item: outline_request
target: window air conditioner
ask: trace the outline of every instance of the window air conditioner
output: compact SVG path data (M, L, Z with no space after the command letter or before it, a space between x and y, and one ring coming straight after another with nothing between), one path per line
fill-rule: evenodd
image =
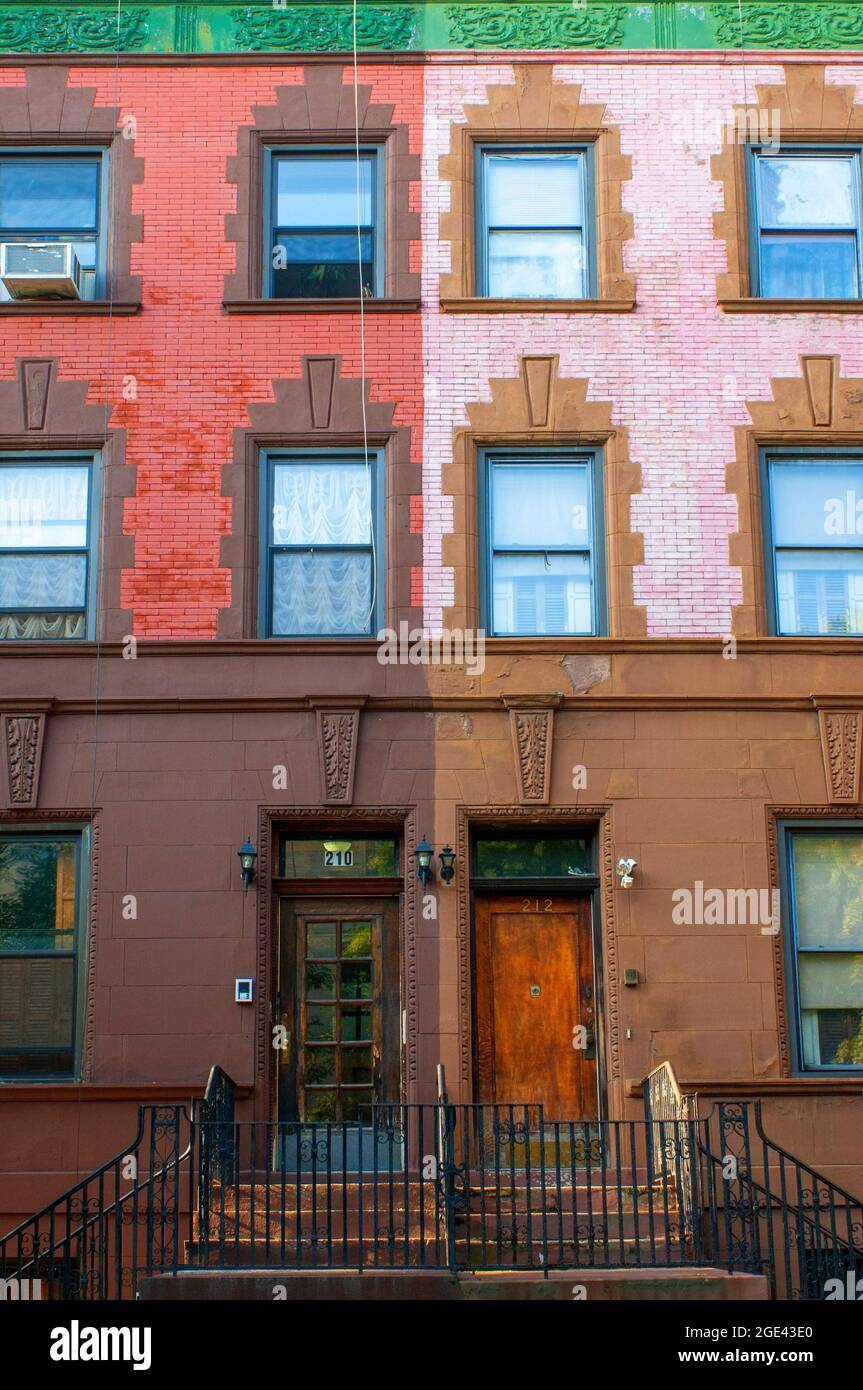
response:
M71 242L50 242L36 243L8 242L0 245L0 280L13 299L52 298L81 299L81 266Z

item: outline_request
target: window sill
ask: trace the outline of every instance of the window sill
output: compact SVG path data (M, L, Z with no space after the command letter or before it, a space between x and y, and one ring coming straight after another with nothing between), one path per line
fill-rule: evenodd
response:
M142 306L140 301L78 300L14 300L12 301L0 301L0 315L52 316L101 316L105 317L134 315L140 312Z
M573 314L577 313L592 314L629 313L636 309L636 300L629 299L515 299L480 297L441 298L440 303L441 311L447 313L464 313Z
M360 301L356 298L310 298L306 299L269 299L223 300L222 307L225 312L239 314L264 314L277 313L300 314L335 313L360 313ZM408 313L419 312L422 302L418 299L374 298L361 301L364 313Z
M863 299L774 299L750 297L718 300L719 308L725 313L744 313L765 314L788 313L845 313L858 314L863 313Z

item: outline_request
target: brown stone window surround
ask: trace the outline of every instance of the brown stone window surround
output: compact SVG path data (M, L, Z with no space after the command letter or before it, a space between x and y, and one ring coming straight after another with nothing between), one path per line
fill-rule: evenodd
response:
M840 357L827 355L801 355L799 377L771 379L772 400L746 403L753 424L736 428L736 460L726 468L726 490L736 495L738 507L738 531L729 536L729 561L742 572L743 602L732 610L732 632L740 638L771 636L767 603L767 586L771 557L765 554L763 511L769 502L762 497L760 451L763 447L790 447L804 452L834 446L863 450L863 380L842 377ZM849 649L850 644L860 644L860 638L838 635L785 638L824 650Z
M717 276L717 304L725 313L863 313L863 299L794 299L766 298L752 295L751 251L753 231L748 191L747 140L757 144L760 132L778 131L780 145L863 146L863 104L854 104L855 88L827 82L823 64L791 63L784 65L784 85L756 87L757 100L754 104L736 107L722 152L711 159L711 174L723 187L723 209L713 215L716 238L725 243L727 251L727 270Z
M142 240L142 217L131 212L132 185L143 180L143 160L134 156L134 140L126 137L120 123L121 109L95 104L96 90L68 85L69 69L62 66L49 64L24 68L25 85L0 88L0 152L33 148L89 147L108 151L110 223L104 229L109 297L98 300L0 301L0 315L70 316L137 313L141 306L141 279L130 274L131 245Z
M97 398L104 393L102 384L81 380L61 379L59 358L18 358L15 379L0 380L0 454L21 456L25 461L28 453L63 454L72 451L99 454L97 508L99 533L92 538L90 557L90 585L96 585L94 629L89 634L90 640L120 641L132 632L132 613L122 607L120 597L122 572L134 566L134 538L123 534L124 500L135 492L135 468L125 466L125 430L108 428L110 409L103 404L88 404L88 393ZM0 643L0 650L6 655L15 650L79 648L87 638L52 639L11 639Z
M450 209L440 214L440 237L451 244L451 271L440 278L440 305L445 312L594 313L629 312L635 308L635 280L624 272L623 245L633 234L632 217L622 207L622 183L631 177L631 158L620 153L620 129L604 120L604 106L581 104L579 84L553 81L552 64L516 64L513 86L488 86L486 105L465 107L467 122L452 123L450 149L440 160L440 177L450 185ZM478 148L491 145L512 146L591 144L595 153L595 224L588 233L595 238L598 290L597 299L500 299L477 295L476 155Z
M236 271L224 278L223 308L230 312L359 312L358 298L276 299L262 296L264 241L264 156L267 149L309 146L343 146L351 152L356 142L354 86L344 78L351 70L343 64L318 64L304 67L302 83L276 87L276 106L252 108L256 124L238 129L237 152L227 162L227 182L237 185L237 211L225 216L225 241L236 243ZM364 312L411 312L420 310L420 275L410 269L411 243L420 240L420 215L410 209L411 187L420 179L420 158L410 152L408 126L392 123L393 105L371 103L371 85L359 85L357 92L361 146L377 146L384 161L384 289L382 297L363 299Z
M300 377L273 381L274 402L249 404L250 427L235 429L233 461L223 469L223 494L232 497L232 530L222 539L221 564L232 571L231 606L220 613L218 636L227 639L259 637L258 601L261 545L267 541L260 536L260 484L262 451L297 448L324 455L328 449L363 449L363 392L368 445L382 453L385 488L383 534L378 577L385 626L393 627L396 617L421 625L421 609L411 606L411 572L422 565L422 537L410 530L411 497L420 492L420 466L411 459L411 428L392 423L397 403L377 401L371 380L342 376L339 356L303 357ZM311 639L331 646L339 638ZM300 638L270 639L295 645ZM374 636L352 640L375 642Z
M479 456L481 448L599 447L602 456L605 523L605 536L597 538L599 548L604 543L607 599L607 631L611 637L638 637L646 635L646 609L633 601L633 569L643 562L643 537L630 529L631 497L641 489L641 469L630 461L627 431L612 424L612 403L589 400L589 380L560 376L558 354L521 357L518 377L489 380L491 403L466 403L469 428L455 428L453 443L453 462L443 467L443 491L453 496L453 531L443 538L443 564L453 568L455 579L455 605L447 611L447 625L469 629L482 627L479 591L481 518L478 485ZM573 638L528 637L501 639L530 645L566 642Z

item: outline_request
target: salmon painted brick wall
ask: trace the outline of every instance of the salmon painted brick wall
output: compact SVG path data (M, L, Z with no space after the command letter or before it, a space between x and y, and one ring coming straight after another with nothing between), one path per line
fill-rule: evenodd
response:
M220 541L231 525L231 501L221 495L221 468L232 459L234 428L248 425L247 404L272 400L272 378L300 377L302 354L340 353L343 376L361 377L360 328L357 315L228 315L222 311L223 276L234 269L236 246L224 240L224 215L235 210L236 186L226 183L226 161L237 149L237 127L254 123L253 106L274 106L276 86L302 81L301 67L138 67L120 69L73 66L69 84L96 89L98 105L116 106L136 120L135 156L144 160L144 181L133 188L132 212L143 214L143 242L132 246L131 272L143 277L143 311L130 318L4 318L0 324L0 378L13 378L16 358L28 355L59 355L61 379L90 379L89 402L110 403L110 426L126 429L126 465L136 468L136 495L125 503L124 530L135 538L133 569L124 573L120 601L134 613L133 633L151 639L216 637L218 611L230 602L230 572L220 567ZM410 426L419 495L422 451L422 358L419 314L366 316L366 372L372 381L371 400L398 401L393 424ZM421 153L423 69L364 66L360 80L372 87L371 101L393 104L393 121L410 125L413 154ZM130 374L137 379L137 400L123 400L123 379ZM0 71L1 85L22 85L21 70ZM412 208L419 212L420 187L412 187ZM420 247L413 246L414 269L419 269Z

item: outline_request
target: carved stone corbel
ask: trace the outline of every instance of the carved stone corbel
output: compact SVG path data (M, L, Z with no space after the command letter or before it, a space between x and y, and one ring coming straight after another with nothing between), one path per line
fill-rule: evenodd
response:
M32 809L37 807L45 722L45 713L6 713L2 715L3 737L7 775L7 804L10 809Z
M828 800L832 803L843 804L856 804L860 798L861 764L861 712L819 708L819 723L826 784Z
M349 705L340 705L338 700L315 706L323 801L328 804L352 804L354 777L359 736L360 709L354 701Z
M516 782L520 804L548 804L550 794L554 710L561 698L557 696L541 702L533 698L525 701L505 700L510 713L510 722L516 769Z

